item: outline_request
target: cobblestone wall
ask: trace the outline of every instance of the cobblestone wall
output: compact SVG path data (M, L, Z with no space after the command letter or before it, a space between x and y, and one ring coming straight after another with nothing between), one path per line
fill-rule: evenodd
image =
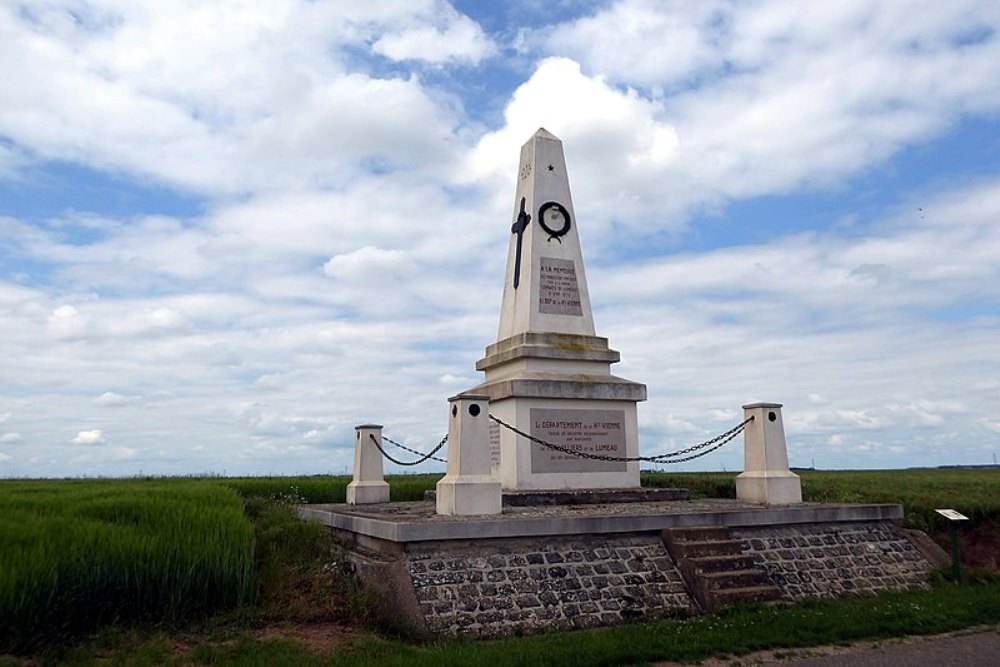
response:
M604 626L634 619L697 611L671 559L658 536L577 536L564 538L525 539L458 546L448 545L411 545L406 556L416 598L430 633L454 636L493 637L546 630Z
M782 589L784 596L791 599L810 597L832 597L854 593L873 593L884 590L928 587L927 575L932 566L908 539L889 522L863 522L844 524L817 524L774 527L732 529L731 536L740 541L744 554L752 556L756 564L766 570L771 580Z

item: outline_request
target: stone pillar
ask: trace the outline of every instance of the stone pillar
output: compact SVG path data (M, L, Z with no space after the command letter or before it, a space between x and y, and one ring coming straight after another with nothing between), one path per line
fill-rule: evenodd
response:
M390 495L389 486L384 480L382 454L372 441L372 436L382 445L382 425L365 424L356 426L356 434L353 479L347 486L347 503L352 505L388 502Z
M746 425L744 432L745 469L736 479L737 499L747 502L769 504L789 504L802 502L800 478L789 469L780 403L756 403L743 406L745 420L751 416L755 419Z
M449 398L449 410L448 451L446 474L436 485L436 512L442 515L470 515L501 514L501 484L491 474L489 431L489 401L487 395L465 394Z

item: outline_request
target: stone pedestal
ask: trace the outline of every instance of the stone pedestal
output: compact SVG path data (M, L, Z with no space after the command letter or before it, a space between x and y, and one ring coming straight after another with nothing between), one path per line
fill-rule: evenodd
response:
M472 390L489 395L492 414L517 429L547 442L577 451L620 458L638 456L638 437L636 403L646 399L645 386L610 374L610 364L619 360L619 353L608 348L607 338L557 333L522 333L490 346L485 357L477 363L477 369L486 372L486 382ZM492 469L507 490L606 489L639 487L639 462L590 460L547 448L495 423L491 423Z
M637 402L646 400L646 386L611 375L609 367L620 359L618 352L609 348L607 339L596 336L582 254L561 141L542 128L522 148L515 198L506 276L497 342L489 346L476 368L485 372L485 382L469 391L489 396L491 412L508 424L536 438L575 451L618 458L638 456ZM551 450L493 422L490 435L493 473L507 490L542 490L620 488L636 488L640 486L638 462L591 460Z
M352 505L388 502L390 497L389 485L384 481L383 456L372 440L373 436L381 446L382 440L382 425L357 425L354 461L353 479L346 489L347 503Z
M744 445L745 461L744 472L736 477L737 499L747 502L770 504L789 504L802 502L800 477L790 471L781 413L781 404L771 403L756 403L743 406L745 419L753 416L754 420L746 425L744 432Z
M448 461L445 475L436 485L436 512L441 515L475 515L500 514L502 507L501 484L491 475L489 443L489 405L488 396L464 394L449 399Z

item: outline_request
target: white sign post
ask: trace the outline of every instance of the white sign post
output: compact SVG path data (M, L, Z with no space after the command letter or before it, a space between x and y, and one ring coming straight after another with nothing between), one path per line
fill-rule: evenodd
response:
M957 529L957 525L961 522L970 520L967 517L953 509L935 509L935 512L948 520L951 552L952 564L952 575L955 583L960 583L960 568L959 547Z

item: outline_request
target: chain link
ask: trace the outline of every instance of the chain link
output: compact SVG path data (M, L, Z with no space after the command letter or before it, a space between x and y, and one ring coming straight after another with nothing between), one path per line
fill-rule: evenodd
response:
M385 458L394 463L401 466L414 466L424 462L429 459L447 464L447 460L432 456L437 452L447 443L448 435L446 434L434 449L425 454L401 444L383 435L382 439L404 450L421 456L421 458L412 462L404 462L394 458L385 451L379 442L372 433L369 433L370 438Z
M524 432L498 418L492 414L488 414L489 418L500 425L515 433L549 449L581 458L611 462L626 462L679 463L695 459L708 454L726 444L742 432L748 423L755 419L751 416L733 428L709 440L684 449L653 456L619 457L582 452L548 442ZM695 453L689 456L683 455Z
M645 462L667 464L686 462L706 455L718 449L729 442L745 429L746 425L755 419L753 415L731 429L707 441L682 449L658 455L650 456L620 457L588 453L574 450L567 447L551 443L526 433L489 413L490 419L518 435L549 449L580 458L609 462ZM372 441L386 459L400 466L414 466L429 460L446 463L448 460L433 456L447 443L448 438L446 434L435 448L426 454L411 448L385 436L381 438L401 449L420 456L418 460L410 462L400 461L387 453L373 434L369 434Z

